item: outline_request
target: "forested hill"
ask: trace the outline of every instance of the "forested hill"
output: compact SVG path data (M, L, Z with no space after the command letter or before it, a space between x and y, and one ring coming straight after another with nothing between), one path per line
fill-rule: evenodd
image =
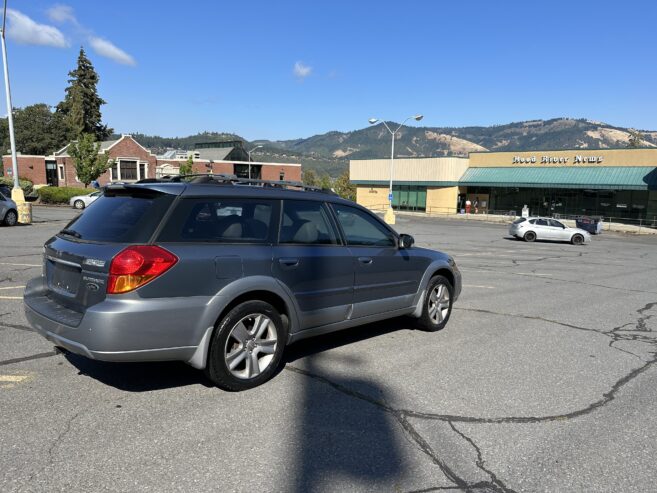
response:
M484 127L432 127L406 126L401 129L395 148L396 157L419 157L464 156L473 151L489 151L623 148L629 145L631 138L631 129L583 119L560 118L548 120L536 120ZM246 142L247 150L258 145L264 145L252 154L254 161L299 162L310 168L336 176L348 166L349 159L362 159L388 157L390 152L390 136L384 126L380 124L349 132L334 131L306 138L280 141L260 140ZM195 143L242 138L233 134L206 132L182 138L168 138L135 134L135 138L146 147L159 151L169 148L193 149ZM657 131L640 131L641 146L657 148ZM389 126L396 125L390 121Z

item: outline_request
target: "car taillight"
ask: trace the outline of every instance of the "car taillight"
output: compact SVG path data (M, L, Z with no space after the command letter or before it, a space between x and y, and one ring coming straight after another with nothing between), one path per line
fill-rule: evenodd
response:
M176 264L179 259L173 254L158 246L150 245L131 246L124 249L112 259L110 266L110 274L107 289L108 294L126 293L144 285L164 273Z

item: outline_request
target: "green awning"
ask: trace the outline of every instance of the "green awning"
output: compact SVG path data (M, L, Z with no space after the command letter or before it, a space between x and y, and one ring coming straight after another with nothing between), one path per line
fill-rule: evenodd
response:
M459 185L466 186L511 187L528 188L582 188L628 190L657 190L657 168L651 167L573 167L493 167L469 168L460 179Z

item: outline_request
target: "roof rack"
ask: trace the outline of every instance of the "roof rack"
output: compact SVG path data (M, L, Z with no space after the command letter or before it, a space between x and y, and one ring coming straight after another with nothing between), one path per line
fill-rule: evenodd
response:
M278 188L295 188L310 191L324 193L335 194L332 190L306 185L301 182L295 181L279 181L244 178L240 178L233 174L217 174L203 173L197 174L164 176L158 179L154 178L149 178L140 180L136 183L160 183L183 182L199 184L210 184L246 186L254 186Z

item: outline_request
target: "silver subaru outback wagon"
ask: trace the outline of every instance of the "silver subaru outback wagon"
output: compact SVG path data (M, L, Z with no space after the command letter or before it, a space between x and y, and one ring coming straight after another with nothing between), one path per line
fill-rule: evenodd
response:
M61 348L93 359L109 361L151 361L180 360L204 371L216 385L229 390L244 390L264 383L275 373L287 345L301 339L403 315L412 315L425 330L434 331L444 328L461 288L461 275L450 255L414 246L412 236L398 234L368 210L331 193L294 183L265 182L210 175L172 182L150 180L146 183L110 185L96 202L45 243L42 275L27 283L24 300L27 319L40 334Z

